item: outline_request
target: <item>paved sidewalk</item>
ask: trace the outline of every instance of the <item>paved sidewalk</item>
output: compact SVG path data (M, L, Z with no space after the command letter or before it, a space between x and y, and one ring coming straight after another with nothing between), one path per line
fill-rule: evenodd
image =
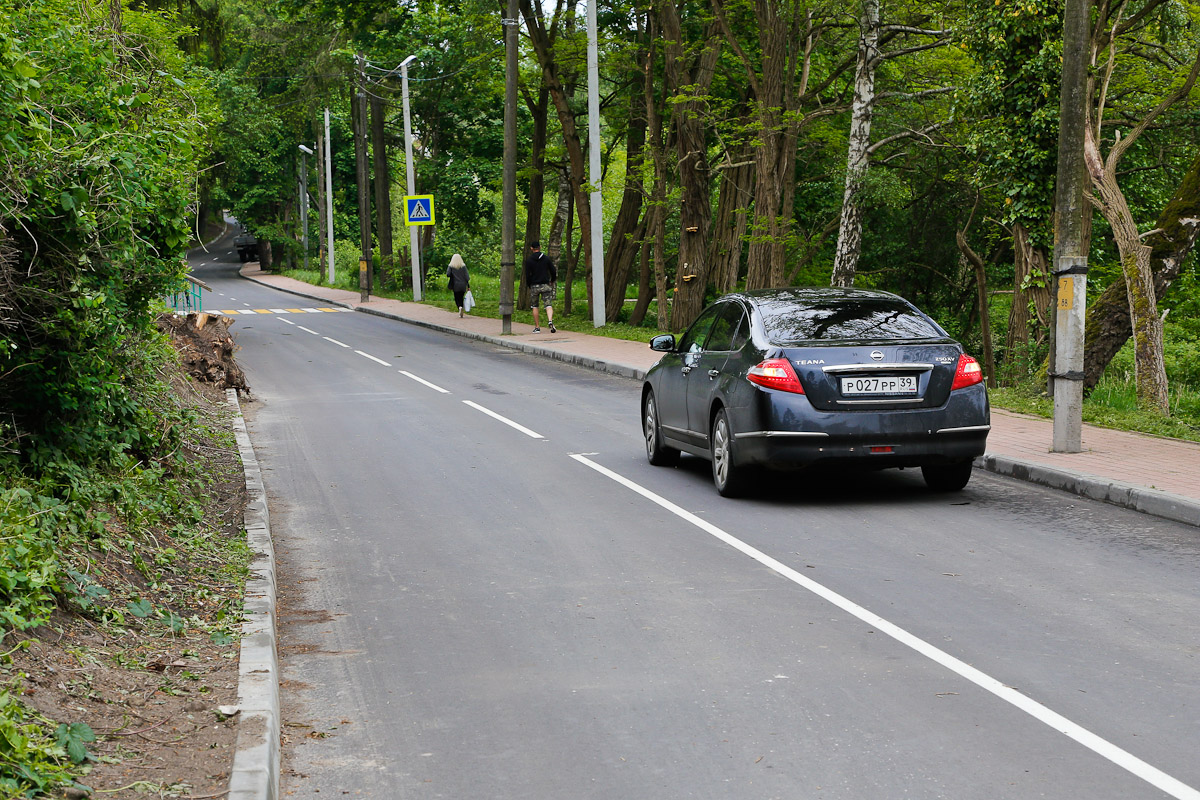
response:
M1083 425L1081 454L1050 453L1053 428L1051 420L994 409L987 453L975 463L980 468L1200 527L1200 444ZM242 268L242 276L276 289L336 305L462 335L639 380L659 357L643 343L566 331L533 333L532 325L512 322L512 335L501 336L499 319L470 316L459 318L456 313L428 305L373 297L361 304L358 292L316 286L259 270L256 263Z

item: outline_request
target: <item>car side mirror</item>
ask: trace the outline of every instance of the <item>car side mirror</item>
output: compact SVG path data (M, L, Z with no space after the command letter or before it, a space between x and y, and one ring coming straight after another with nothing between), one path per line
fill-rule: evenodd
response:
M650 340L650 349L662 352L670 352L675 350L676 346L676 340L674 334L662 334L654 337Z

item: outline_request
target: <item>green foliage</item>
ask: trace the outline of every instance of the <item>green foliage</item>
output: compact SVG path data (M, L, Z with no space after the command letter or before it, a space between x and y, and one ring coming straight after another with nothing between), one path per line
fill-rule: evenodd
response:
M61 501L32 493L27 488L15 487L0 490L0 564L0 620L5 628L24 630L45 623L55 607L54 593L58 589L59 565L54 546L57 531L67 526L66 510Z
M57 726L55 733L55 742L64 749L73 764L82 764L88 757L86 745L96 741L96 737L90 726L85 723L62 723Z
M178 287L183 269L180 252L187 241L196 163L205 124L194 99L204 89L179 58L172 41L180 30L156 15L126 11L121 31L111 28L106 12L91 16L65 0L2 1L0 9L0 99L0 155L7 167L0 175L0 302L12 322L0 336L0 406L10 412L21 461L39 468L73 459L84 463L110 460L121 453L149 453L154 440L131 377L139 374L139 353L150 333L155 300Z
M7 691L0 691L0 795L12 798L31 798L48 794L53 790L75 785L71 777L74 771L71 761L63 744L50 734L48 721L30 711ZM86 734L78 724L69 727L80 739L87 734L94 736L88 727Z

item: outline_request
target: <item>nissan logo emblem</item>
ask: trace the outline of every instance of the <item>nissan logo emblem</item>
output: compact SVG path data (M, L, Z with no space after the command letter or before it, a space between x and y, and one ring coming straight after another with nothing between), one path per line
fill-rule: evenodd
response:
M875 350L870 353L871 358L876 361L881 361L884 357L884 353L878 350Z

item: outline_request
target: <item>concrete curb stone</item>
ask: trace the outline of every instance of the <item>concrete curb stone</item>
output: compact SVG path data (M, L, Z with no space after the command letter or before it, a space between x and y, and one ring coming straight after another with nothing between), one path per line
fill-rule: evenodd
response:
M243 463L249 501L243 519L251 554L250 573L245 592L238 684L239 708L237 743L227 796L233 800L276 800L279 789L281 758L281 725L276 627L276 572L266 495L260 468L241 412L236 389L227 389L227 400L236 413L233 425L239 451Z
M997 474L1029 482L1178 522L1200 526L1200 505L1191 499L1170 493L1119 482L1107 478L1062 470L1032 462L1021 461L998 455L986 453L975 460L975 467Z

